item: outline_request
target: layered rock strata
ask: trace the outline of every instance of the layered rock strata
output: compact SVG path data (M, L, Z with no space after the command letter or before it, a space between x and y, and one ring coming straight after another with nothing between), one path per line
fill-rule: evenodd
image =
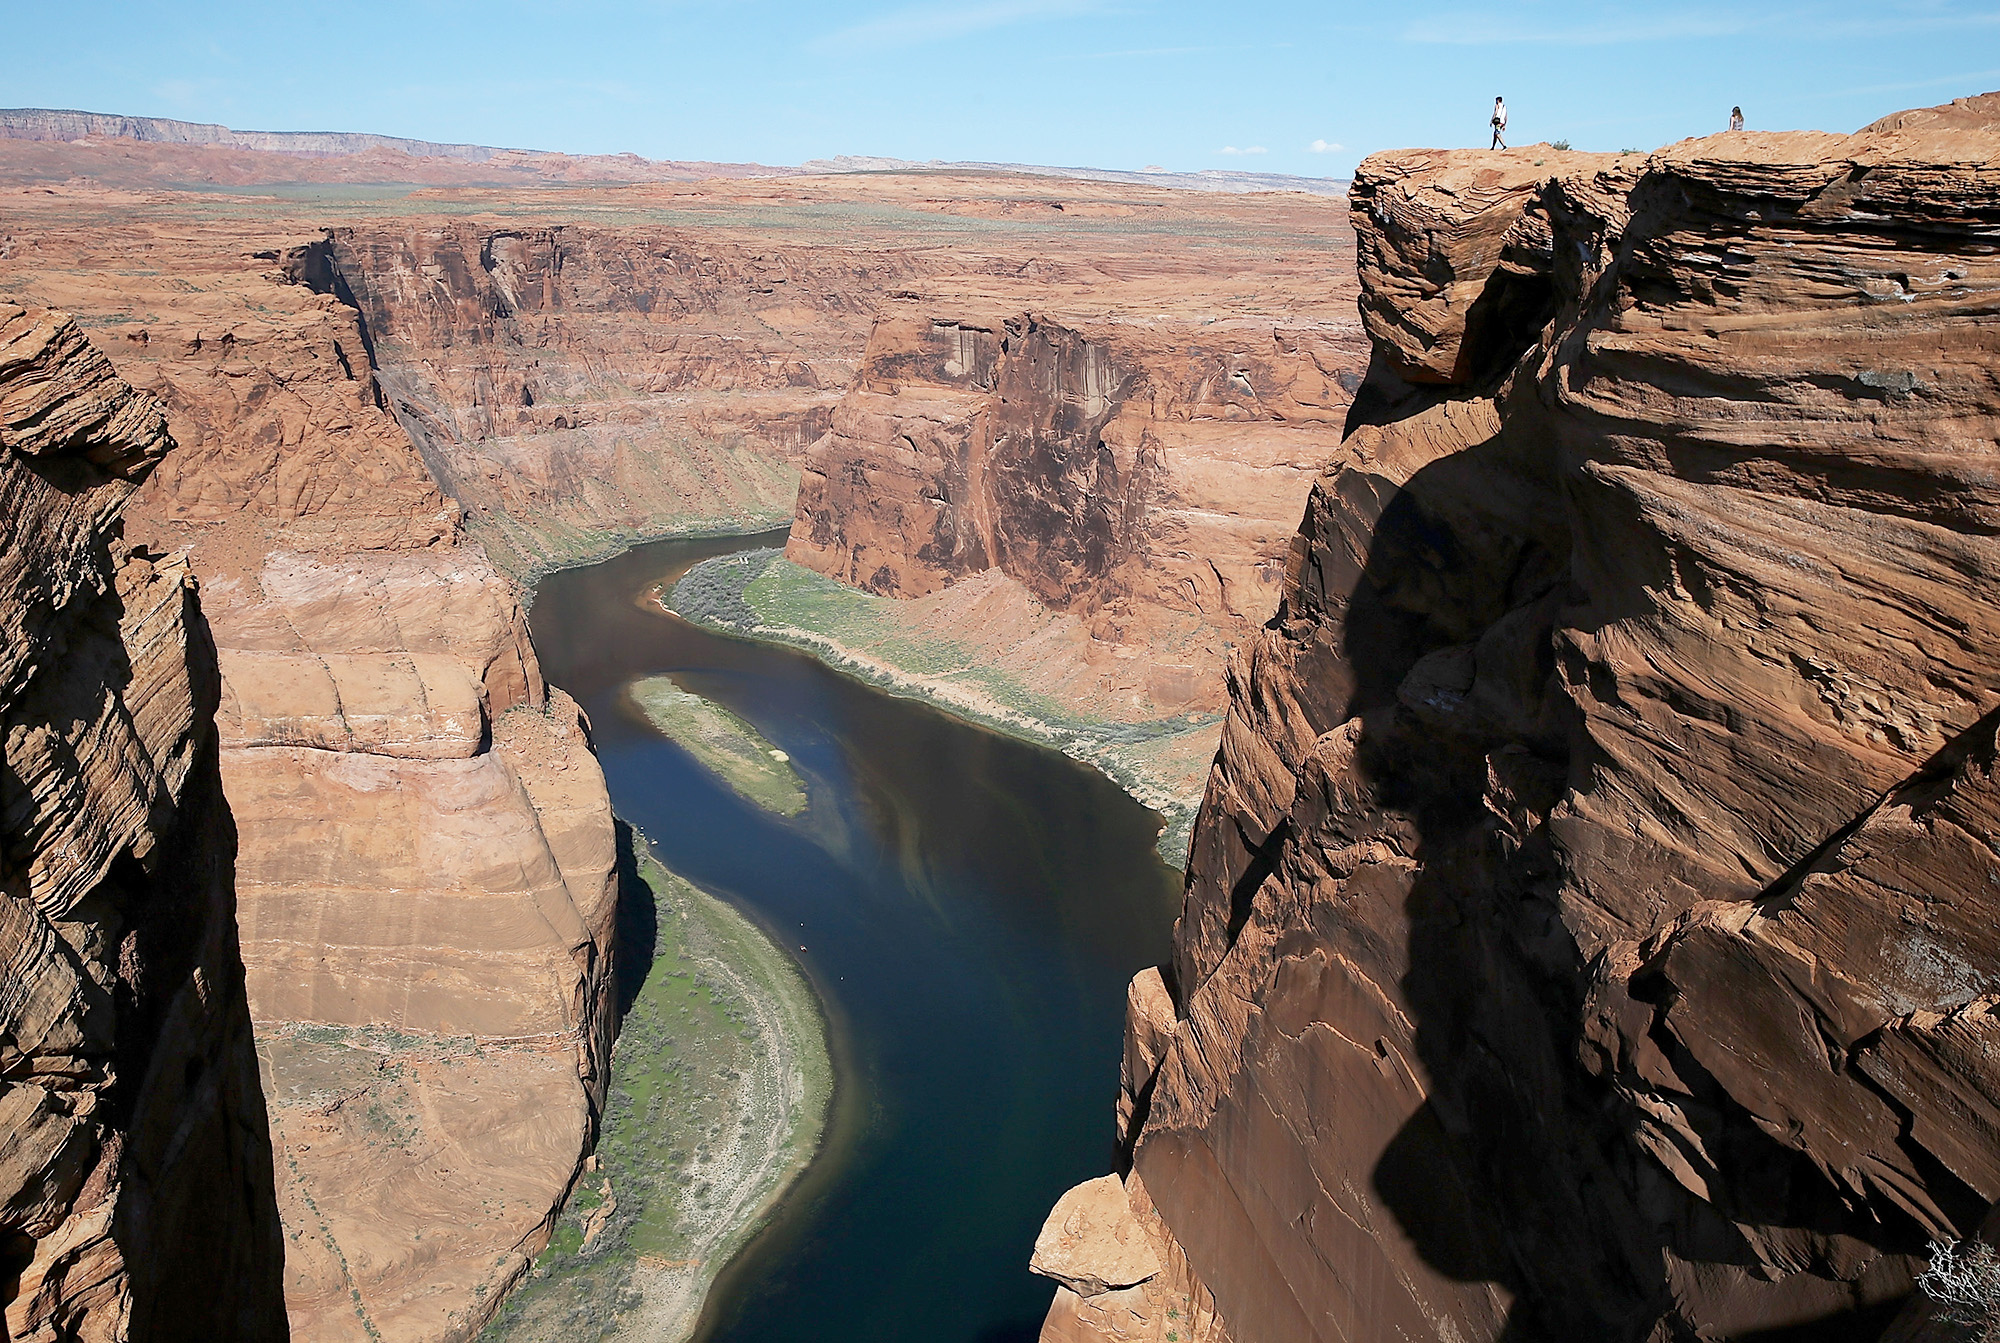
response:
M502 567L518 572L603 553L637 537L676 531L749 528L795 510L791 559L874 593L940 596L928 628L938 660L991 665L1036 722L1136 724L1172 736L1130 753L1133 785L1162 805L1190 810L1212 742L1223 659L1274 599L1297 501L1330 451L1365 362L1366 344L1340 293L1306 293L1300 256L1235 255L1240 244L1207 238L1220 221L1173 200L1019 199L1011 186L996 199L919 199L902 205L957 216L1084 216L1096 232L1042 256L1021 247L942 251L880 228L774 248L754 232L465 221L416 227L353 226L286 261L303 283L359 305L386 400ZM1321 230L1317 240L1345 247L1344 216L1289 201L1268 224ZM841 645L840 655L866 663L871 651Z
M601 782L572 708L542 685L515 606L519 575L647 532L786 516L809 444L824 434L880 315L1060 313L1053 324L1087 338L1162 321L1185 333L1211 318L1206 349L1343 344L1349 393L1361 348L1344 289L1325 285L1326 257L1349 246L1343 211L1311 198L1234 199L1102 184L923 174L548 194L531 213L510 193L388 194L309 217L271 198L152 191L158 182L295 180L285 173L362 171L337 159L252 163L252 150L113 144L0 143L5 289L74 309L123 374L159 397L180 444L133 502L132 532L160 550L185 546L211 600L221 663L224 770L241 822L244 945L277 1144L293 1327L315 1337L460 1338L475 1330L545 1234L550 1209L569 1184L601 1081L610 831ZM947 612L953 638L985 633L993 613L1057 673L1061 704L1083 717L1147 688L1131 658L1098 672L1089 631L1051 641L1025 584L990 568L940 594L987 593ZM1219 490L1214 513L1188 525L1230 533L1233 503ZM1229 431L1228 393L1209 398L1200 415ZM1316 454L1325 455L1340 405L1324 402Z
M65 295L104 336L122 373L158 396L181 448L146 481L127 512L130 532L160 548L185 547L205 589L221 675L217 696L223 785L236 816L238 921L278 1160L278 1194L286 1232L285 1297L294 1332L317 1339L470 1338L541 1245L589 1143L609 1057L614 844L608 797L575 705L543 684L513 584L460 535L459 517L382 401L358 310L297 280L299 249L261 229L219 225L167 245L151 230L40 234L8 279L25 290ZM95 254L106 245L155 262L107 274Z
M744 246L665 229L456 223L423 228L345 227L289 262L302 281L351 300L364 313L386 402L419 446L441 486L467 509L470 525L512 569L605 554L637 536L766 525L791 513L804 446L824 432L833 402L851 376L877 297L907 278L911 267L894 257L841 249Z
M635 154L587 155L433 142L355 132L239 131L218 125L149 117L52 109L0 109L0 141L60 147L38 158L51 169L59 165L113 175L141 172L159 185L305 182L466 184L541 187L565 183L628 183L795 175L801 170L752 164L648 160Z
M809 449L787 556L870 593L916 598L989 570L1014 581L1032 603L1076 619L1089 634L1083 653L1155 713L1218 707L1222 660L1276 599L1293 510L1332 449L1362 369L1361 342L1351 328L1232 325L1208 330L1176 322L908 312L907 306L875 324L859 375L834 410L829 432Z
M134 491L174 445L158 402L130 388L65 315L0 303L0 850L0 941L7 967L0 1003L0 1333L11 1339L281 1339L287 1335L282 1293L283 1247L235 924L235 829L222 793L214 723L217 665L186 557L127 542L120 517Z
M1375 366L1338 459L1314 487L1276 616L1231 662L1231 708L1198 825L1175 956L1156 989L1135 988L1121 1119L1137 1188L1237 1339L1877 1338L1907 1291L1927 1239L1972 1235L2000 1193L1996 801L1994 385L2000 130L1973 106L1895 119L1853 136L1736 134L1683 143L1645 159L1556 160L1543 152L1381 155L1363 165L1353 198ZM1061 1292L1045 1337L1077 1338L1077 1305Z

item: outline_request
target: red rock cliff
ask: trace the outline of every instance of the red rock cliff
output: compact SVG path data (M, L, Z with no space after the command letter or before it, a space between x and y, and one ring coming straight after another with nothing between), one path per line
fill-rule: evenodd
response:
M1995 460L2000 131L1976 105L1890 121L1854 136L1732 134L1594 164L1540 152L1385 154L1363 164L1352 196L1375 365L1339 457L1314 488L1276 617L1232 662L1230 713L1202 809L1172 967L1135 985L1121 1117L1133 1162L1129 1201L1165 1252L1160 1276L1119 1292L1060 1292L1044 1337L1163 1336L1164 1310L1242 1340L1876 1338L1898 1306L1927 1237L1970 1235L2000 1195L2000 1071L1996 731L2000 727Z
M998 569L1051 609L1076 615L1101 645L1129 647L1148 667L1138 684L1160 709L1216 708L1224 651L1267 611L1282 576L1286 529L1299 497L1332 448L1360 373L1359 341L1350 329L1237 324L1208 331L1170 320L1130 321L1021 314L976 318L897 314L876 324L858 377L833 412L830 432L810 448L787 553L794 560L868 591L905 597L925 595L971 574Z
M358 311L299 282L300 230L205 220L188 225L115 219L18 225L8 285L74 307L125 378L157 396L179 447L141 485L125 515L129 533L163 551L186 547L216 646L222 783L237 825L236 908L286 1234L284 1301L298 1334L326 1341L470 1338L540 1247L588 1145L608 1074L615 841L607 793L575 704L543 683L513 583L461 536L458 516L381 400ZM152 266L105 275L106 255L151 254Z
M282 1339L287 1335L282 1292L283 1243L235 923L236 832L222 792L216 735L217 665L185 555L163 556L124 542L121 515L131 493L173 446L159 403L124 384L66 316L0 304L0 828L0 954L7 966L0 1006L0 1337L19 1339Z
M353 300L365 316L386 401L421 448L441 487L467 508L470 527L512 567L609 553L631 537L677 530L768 524L790 513L803 446L823 432L832 403L850 375L877 296L907 274L910 260L832 247L775 248L724 242L655 227L503 226L459 223L415 228L364 226L334 231L327 244L295 255L293 267L309 285Z

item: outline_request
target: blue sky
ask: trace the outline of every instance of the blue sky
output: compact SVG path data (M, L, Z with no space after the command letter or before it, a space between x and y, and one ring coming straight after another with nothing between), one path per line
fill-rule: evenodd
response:
M0 106L55 106L167 116L258 129L342 129L569 151L788 163L842 153L1120 167L1229 168L1344 176L1365 152L1407 145L1481 144L1492 95L1507 95L1516 142L1565 137L1581 149L1646 148L1723 127L1731 104L1741 103L1752 127L1850 130L1889 111L2000 87L2000 5L1948 0L1823 0L1810 4L1524 1L1520 3L1182 3L1177 0L969 0L962 3L765 0L541 1L349 0L341 5L11 3Z

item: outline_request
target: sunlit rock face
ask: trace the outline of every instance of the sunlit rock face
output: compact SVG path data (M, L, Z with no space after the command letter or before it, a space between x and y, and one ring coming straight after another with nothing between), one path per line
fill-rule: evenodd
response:
M182 226L125 221L72 230L41 228L9 283L75 303L123 378L153 394L178 447L131 493L125 534L154 553L176 555L201 583L209 673L205 718L234 824L232 939L238 934L265 1095L257 1126L285 1230L282 1309L301 1338L453 1339L474 1335L540 1246L589 1144L608 1073L615 846L609 800L576 706L544 684L513 581L487 560L384 401L361 312L301 273L325 243L261 223ZM104 250L151 254L153 265L104 274Z
M467 508L471 530L511 569L614 551L624 538L680 530L768 524L791 511L804 447L823 432L882 296L922 270L922 258L840 247L760 246L659 227L389 225L342 228L291 261L301 281L359 305L386 404L415 439L442 487Z
M283 1339L282 1242L235 921L236 834L221 788L214 716L219 688L216 661L187 560L127 542L121 515L134 490L174 446L158 401L129 387L66 315L0 303L0 748L0 1087L0 1298L9 1339Z
M1425 152L1377 156L1362 165L1353 195L1374 364L1338 458L1313 489L1275 616L1231 662L1229 715L1197 830L1173 962L1155 992L1136 985L1121 1110L1137 1189L1232 1336L1244 1340L1764 1337L1879 1337L1899 1308L1928 1237L1970 1235L2000 1192L2000 919L1996 505L1995 449L2000 133L1988 99L1892 119L1853 136L1728 134L1638 156L1596 158ZM1059 1298L1047 1338L1079 1338L1076 1304Z
M829 431L808 449L788 557L872 593L924 596L972 575L995 571L1018 584L1042 607L1076 616L1089 632L1089 657L1144 661L1136 686L1160 710L1219 707L1226 651L1251 630L1277 597L1292 514L1331 452L1366 361L1363 343L1353 328L1202 329L1189 323L1027 313L970 316L897 314L876 323L858 376L833 410Z
M1220 667L1224 648L1203 622L1229 584L1252 581L1227 618L1246 630L1273 599L1300 499L1333 446L1365 353L1344 277L1344 212L1327 200L924 173L548 194L526 215L516 192L481 189L453 216L416 197L343 211L211 209L215 182L385 179L360 156L302 177L247 148L0 141L0 179L70 182L17 195L5 238L7 295L73 311L122 377L159 399L178 448L154 469L127 509L128 535L162 555L186 549L218 649L222 783L235 808L243 950L274 1135L292 1329L320 1340L473 1337L538 1248L582 1158L606 1076L613 822L575 706L543 683L519 606L526 574L667 530L769 524L791 514L801 473L856 378L878 318L1055 312L1048 325L1091 343L1120 323L1203 330L1206 365L1182 370L1189 426L1155 421L1140 452L1187 450L1172 495L1145 506L1175 520L1176 548L1215 559L1173 572L1200 588L1175 599L1172 631ZM1076 635L1067 615L1047 661L1143 718L1220 684L1139 637ZM1045 613L1016 581L989 569L967 625L994 607L1023 628ZM1142 586L1107 609L1160 627L1155 590ZM205 188L191 199L134 194L189 179ZM1106 591L1085 548L1081 601Z

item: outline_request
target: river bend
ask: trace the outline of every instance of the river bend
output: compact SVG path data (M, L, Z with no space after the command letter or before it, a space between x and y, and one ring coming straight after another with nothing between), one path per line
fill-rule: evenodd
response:
M718 1280L699 1336L722 1343L1014 1343L1035 1338L1053 1288L1025 1270L1036 1230L1059 1194L1109 1168L1125 986L1133 972L1165 958L1178 883L1153 851L1158 819L1101 776L1052 751L1006 738L859 682L791 649L715 635L660 610L646 594L710 555L779 541L777 536L644 545L605 563L550 575L539 584L530 623L547 676L583 703L618 813L645 833L669 867L737 905L798 959L827 1011L838 1082L824 1150L769 1224ZM653 729L624 693L633 680L660 674L740 715L789 756L808 786L808 808L789 821L753 806Z

